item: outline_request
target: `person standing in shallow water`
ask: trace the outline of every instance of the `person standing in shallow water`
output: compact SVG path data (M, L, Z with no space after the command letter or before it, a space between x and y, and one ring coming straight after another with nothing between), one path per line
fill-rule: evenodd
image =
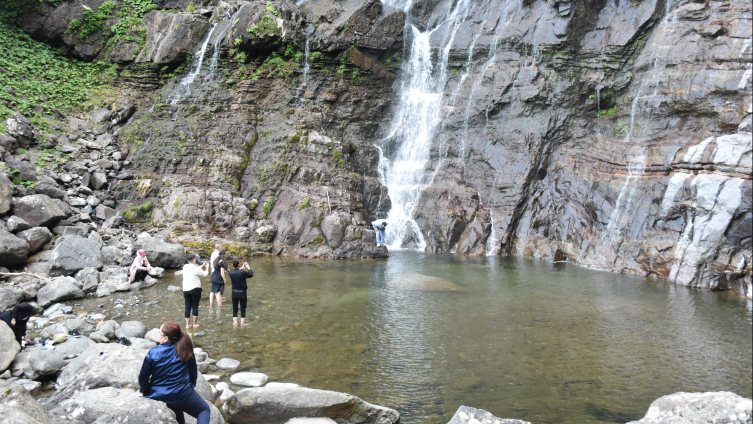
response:
M386 233L386 229L387 221L383 219L377 220L371 223L372 226L376 232L376 240L377 246L384 246Z
M226 251L221 250L212 263L213 270L211 278L212 287L209 299L209 305L212 306L213 295L216 297L218 306L221 306L227 275L228 267L226 261Z
M237 327L238 311L240 305L241 321L241 327L245 325L245 320L247 301L247 291L248 287L246 279L253 277L253 272L250 268L247 262L244 262L242 267L239 268L239 260L235 259L233 261L234 270L233 270L228 273L230 277L232 285L233 324L233 325Z
M202 291L200 278L208 275L208 270L209 264L205 261L201 267L196 265L197 259L196 255L190 254L187 258L188 262L183 268L183 289L185 308L186 328L198 327L197 321L198 319L198 308ZM193 325L189 323L190 313L193 312Z
M197 366L193 350L193 345L189 335L182 331L178 323L171 321L167 321L159 329L159 346L150 349L144 360L138 379L142 396L164 402L176 415L176 419L179 424L185 424L184 412L195 418L198 424L208 424L211 412L209 406L195 390L198 375Z

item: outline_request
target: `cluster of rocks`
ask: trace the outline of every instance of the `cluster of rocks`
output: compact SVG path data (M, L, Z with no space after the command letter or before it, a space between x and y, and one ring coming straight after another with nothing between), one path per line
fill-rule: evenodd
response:
M35 423L102 423L103 416L116 421L128 416L128 423L174 423L175 416L159 402L137 396L139 371L148 350L157 345L159 329L148 330L142 322L106 320L102 314L71 315L71 306L56 304L46 310L43 318L35 320L35 324L44 326L37 344L21 351L7 325L0 321L0 394L0 411L13 410L14 422ZM212 359L200 348L194 348L199 372L196 390L211 407L211 424L265 422L285 422L293 418L327 418L342 423L396 423L400 415L394 410L370 404L348 394L304 388L292 383L270 382L265 374L254 372L235 372L242 366L240 361L230 358ZM35 401L31 396L38 393L44 384L46 389L56 388L53 394ZM82 334L74 338L68 335L73 329ZM213 386L207 381L218 380ZM202 374L217 371L222 374ZM123 337L129 341L124 346Z

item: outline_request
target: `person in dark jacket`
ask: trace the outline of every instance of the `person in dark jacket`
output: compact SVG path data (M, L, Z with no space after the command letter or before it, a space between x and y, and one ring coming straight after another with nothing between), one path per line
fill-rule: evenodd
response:
M23 346L22 341L24 341L27 329L27 324L31 316L38 316L43 312L43 308L39 305L35 306L28 304L21 304L15 306L12 310L0 313L0 320L4 321L14 333L16 339L19 345Z
M222 300L222 296L224 293L225 285L227 277L228 267L226 260L226 251L222 249L212 263L213 271L211 277L212 288L209 297L209 305L212 306L213 296L216 297L218 306L221 306Z
M197 424L208 424L210 419L210 409L208 405L194 389L198 375L196 362L193 352L193 345L191 339L176 322L167 321L160 327L159 340L160 344L156 347L150 349L144 361L138 378L141 392L144 396L156 400L163 401L176 415L176 419L179 424L185 424L184 412L197 419Z
M253 272L250 268L247 262L244 262L242 267L239 268L239 260L235 259L232 262L235 269L227 273L230 276L232 287L233 323L234 327L238 325L237 319L239 306L240 306L241 318L241 326L244 326L245 320L247 301L247 291L248 287L246 279L253 277Z

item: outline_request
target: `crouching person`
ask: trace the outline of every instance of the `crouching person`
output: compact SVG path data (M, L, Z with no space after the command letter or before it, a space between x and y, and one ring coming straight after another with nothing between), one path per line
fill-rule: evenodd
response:
M149 351L143 363L139 378L140 390L143 396L166 403L167 407L174 411L178 424L185 424L184 411L196 419L198 424L208 424L210 419L210 409L208 405L194 389L197 381L198 372L191 339L180 327L176 322L168 321L160 327L159 340L160 344Z
M151 271L151 266L147 258L144 250L139 250L130 268L129 285L137 281L142 281L148 276Z

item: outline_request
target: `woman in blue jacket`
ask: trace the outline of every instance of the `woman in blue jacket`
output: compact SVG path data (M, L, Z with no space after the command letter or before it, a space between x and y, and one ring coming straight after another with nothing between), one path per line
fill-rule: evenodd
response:
M191 339L176 322L167 321L160 328L159 338L160 346L150 349L143 363L139 377L140 391L145 397L165 402L168 408L174 411L179 424L185 424L184 411L196 419L198 424L209 424L210 410L208 405L194 389L197 379L197 367Z

